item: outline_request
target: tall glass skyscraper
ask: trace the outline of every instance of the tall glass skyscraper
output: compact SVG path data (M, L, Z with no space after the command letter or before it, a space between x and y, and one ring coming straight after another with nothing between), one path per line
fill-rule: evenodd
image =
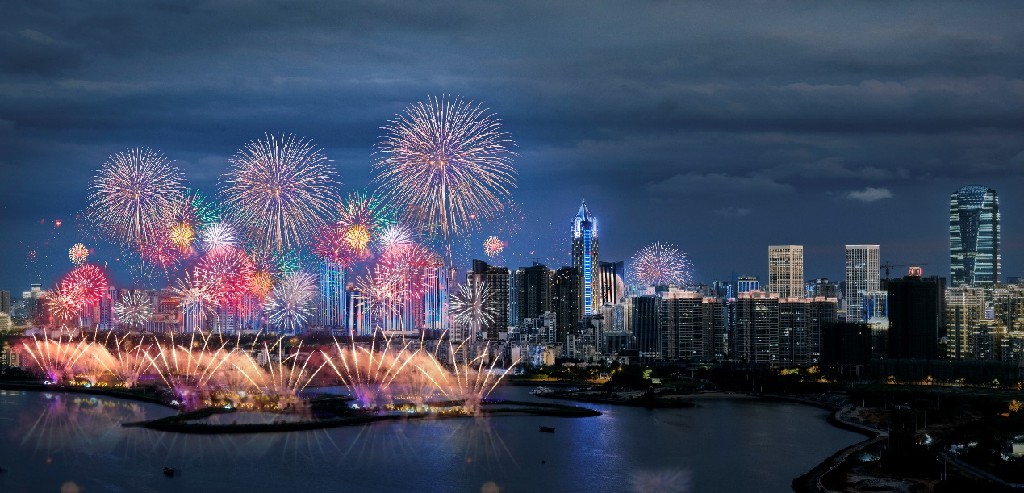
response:
M880 291L880 250L879 245L846 245L845 266L846 291L845 295L846 305L846 321L854 323L866 322L869 317L864 305L865 295L875 292Z
M950 196L950 251L951 285L954 287L962 285L992 285L999 281L1000 260L999 242L1000 236L1000 221L998 199L995 190L982 186L973 185L962 187Z
M583 303L583 316L596 314L600 301L599 277L596 273L598 266L598 231L596 218L591 213L583 200L577 214L573 220L571 230L573 267L579 270L582 279Z

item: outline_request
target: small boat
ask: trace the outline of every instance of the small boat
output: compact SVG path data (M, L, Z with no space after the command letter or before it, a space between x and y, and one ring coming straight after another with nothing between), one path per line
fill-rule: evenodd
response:
M556 432L554 427L543 426L539 426L539 431L542 432L552 433Z
M163 474L168 477L173 477L175 473L175 469L167 467L163 467Z

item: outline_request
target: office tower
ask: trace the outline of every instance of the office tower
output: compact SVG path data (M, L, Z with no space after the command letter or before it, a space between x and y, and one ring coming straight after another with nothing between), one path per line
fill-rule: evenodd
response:
M795 298L804 296L804 283L803 278L804 270L803 245L774 245L769 247L768 256L769 260L768 281L768 291L778 293L781 298Z
M743 293L751 291L756 291L760 289L759 284L757 277L753 276L742 276L737 279L737 286L736 293Z
M820 296L809 299L807 331L807 352L809 365L820 363L823 333L831 326L839 322L839 307L838 298Z
M660 331L660 298L654 294L630 298L631 311L630 320L631 329L639 356L643 360L660 359L662 353Z
M889 327L889 357L896 359L909 358L930 360L939 358L939 339L945 334L945 279L937 277L924 278L917 276L909 276L888 281Z
M483 324L480 329L485 333L488 340L497 340L500 332L507 331L509 294L509 269L505 267L492 266L481 260L473 260L473 270L466 275L468 283L484 282L491 292L491 304L496 315L493 322Z
M324 260L321 265L319 283L320 291L317 322L319 326L334 333L339 333L345 329L345 315L346 307L345 292L346 288L344 267L338 263Z
M518 307L518 322L520 325L525 318L536 318L545 312L552 311L552 295L551 291L552 271L546 266L535 262L533 266L517 269Z
M572 267L562 267L552 274L551 297L551 306L557 317L556 323L558 343L566 343L568 334L574 334L581 319L582 305L582 278L579 274L579 270Z
M9 314L11 311L11 292L4 290L0 290L0 312Z
M599 305L613 305L619 302L625 294L625 286L624 282L625 272L623 261L615 262L602 262L599 262L599 280L598 284L601 290L599 300L597 301Z
M571 231L572 249L572 266L578 270L581 277L582 299L582 315L592 315L600 305L600 278L597 274L598 264L598 234L597 219L590 212L583 200L577 214L572 221Z
M984 288L962 285L947 289L945 294L946 306L946 325L945 329L946 347L946 357L955 360L969 359L974 351L973 345L971 343L975 333L985 325L986 305L986 298Z
M950 244L951 286L972 285L990 286L999 282L1000 268L1000 218L998 200L995 190L982 186L973 185L963 187L950 196Z
M704 353L704 338L702 296L696 292L671 289L667 292L662 293L659 311L661 338L661 357L668 360L698 360Z
M879 245L846 245L845 260L845 278L846 322L866 322L868 318L864 305L864 293L872 291L878 291L880 287Z
M735 338L734 345L736 353L734 358L745 362L773 367L778 366L779 360L780 326L779 299L777 293L768 293L761 291L749 291L739 294L735 302Z
M806 299L798 298L780 298L779 303L779 364L785 367L791 367L807 364L810 358L808 349L809 341L808 331L809 319L809 304Z
M508 318L507 323L508 327L515 327L519 326L520 318L520 285L522 278L523 269L521 268L514 271L510 270L508 291L509 295L508 312Z

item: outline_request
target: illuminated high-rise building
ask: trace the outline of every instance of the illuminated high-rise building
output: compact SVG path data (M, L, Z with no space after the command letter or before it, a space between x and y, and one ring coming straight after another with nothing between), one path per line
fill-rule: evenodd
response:
M345 276L344 267L335 262L325 261L321 265L319 284L320 290L318 317L318 325L323 328L335 332L341 331L345 326L345 314L346 310L345 295Z
M578 270L581 277L581 288L583 299L582 308L584 316L596 314L601 302L600 297L600 277L597 273L599 264L598 255L598 232L597 219L591 213L583 200L577 214L572 221L571 233L572 247L572 266Z
M1000 219L998 199L995 190L982 186L973 185L962 187L950 196L950 249L951 287L966 285L991 286L999 281L1000 267Z
M880 291L880 250L879 245L845 245L845 278L846 322L858 323L867 321L869 317L864 303L865 293Z
M552 311L552 271L546 266L535 262L533 266L518 269L516 273L517 280L515 284L518 292L517 296L518 302L517 324L521 324L527 319L536 319L546 312Z
M510 273L508 268L490 265L480 260L473 260L473 270L467 274L467 281L471 284L482 281L491 291L491 303L497 316L494 321L483 325L480 330L485 332L487 340L498 340L500 332L507 331L508 325L509 291L509 281Z
M603 262L598 262L598 284L600 288L599 299L595 301L600 305L613 305L619 302L625 294L625 286L624 279L625 275L624 262Z
M426 278L426 288L424 296L424 315L423 328L427 330L444 331L450 328L449 318L450 296L449 286L452 275L446 266L428 267Z
M803 245L771 245L769 249L768 256L769 260L768 283L768 291L778 293L781 298L795 298L804 296L804 285L803 281L804 269Z
M568 336L576 333L577 326L581 320L581 302L583 298L581 282L583 278L579 274L578 269L571 267L563 267L552 273L551 300L551 306L557 317L556 325L558 342L562 343L566 342Z

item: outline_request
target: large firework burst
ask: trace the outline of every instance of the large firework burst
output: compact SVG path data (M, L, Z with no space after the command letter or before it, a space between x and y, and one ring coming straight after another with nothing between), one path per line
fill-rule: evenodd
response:
M128 327L141 327L152 319L153 309L151 298L143 290L131 290L123 293L121 299L115 303L113 309L115 314L122 325Z
M264 306L268 313L269 320L273 327L287 331L294 331L303 327L311 317L314 309L314 302L317 291L317 281L314 275L302 272L295 272L286 275L273 289Z
M510 189L515 188L515 169L511 160L513 154L509 149L513 144L508 134L502 131L499 120L479 103L459 98L429 98L425 101L413 104L383 127L385 134L377 146L373 170L383 198L400 210L403 218L433 235L439 235L446 240L468 227L471 221L494 218L499 215L510 198Z
M196 268L195 278L203 282L215 301L221 306L237 305L247 295L252 293L253 282L252 277L255 271L252 260L243 250L231 247L226 247L215 251L207 253L200 261Z
M98 266L89 264L84 264L73 269L58 283L66 286L69 292L74 292L78 297L81 307L91 306L99 302L104 295L108 285L107 277L103 270Z
M217 222L209 225L204 229L201 236L201 240L203 247L206 251L210 252L225 248L234 247L237 241L234 229L230 225L221 222Z
M285 249L300 248L325 222L323 218L330 213L336 197L334 177L335 173L327 158L311 142L292 135L275 136L267 134L264 139L251 141L230 160L231 168L224 177L221 191L225 205L235 223L245 228L258 248L265 251L281 251Z
M636 253L630 260L627 275L630 284L641 286L664 286L668 285L685 286L691 283L692 276L691 267L686 254L671 244L654 243L645 247Z
M494 293L485 282L474 282L461 285L459 291L452 297L450 311L453 321L470 327L472 333L478 333L481 327L492 324L499 318L499 307L493 302Z
M86 215L93 224L112 239L124 245L137 247L143 245L159 234L167 232L164 224L184 192L183 179L178 169L160 152L143 148L127 150L110 156L100 169L92 183Z

